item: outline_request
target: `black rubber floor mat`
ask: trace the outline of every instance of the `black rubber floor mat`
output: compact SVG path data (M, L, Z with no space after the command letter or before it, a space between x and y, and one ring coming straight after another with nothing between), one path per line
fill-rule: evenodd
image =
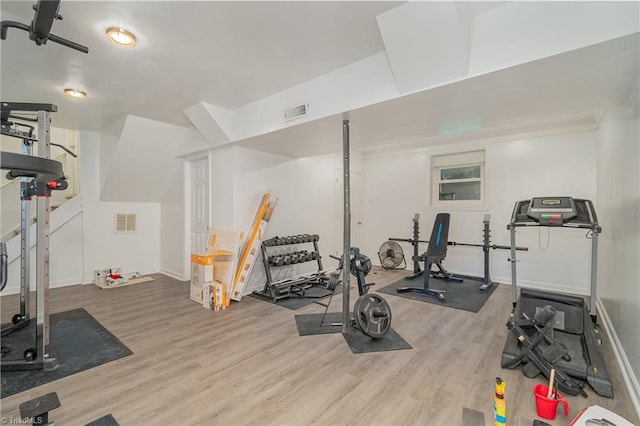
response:
M472 280L466 279L462 282L445 281L440 279L430 278L429 282L430 288L445 291L445 301L440 301L436 297L416 292L397 293L397 289L403 287L423 287L423 277L417 277L411 280L404 278L376 291L382 293L410 299L439 305L462 310L474 312L479 312L482 307L493 293L499 284L492 285L485 291L479 290L480 282Z
M84 309L76 309L50 315L50 346L49 355L58 361L59 367L52 371L35 370L2 372L1 383L2 398L97 366L134 353L103 326ZM1 359L20 359L25 349L33 346L35 331L35 320L33 325L18 331L2 338L2 345L12 350Z
M351 350L354 354L363 353L388 351L408 349L412 349L412 346L401 337L396 331L391 328L384 337L375 339L370 337L352 326L350 332L343 335Z
M299 295L293 295L290 297L284 298L273 302L272 298L266 295L259 293L253 293L247 296L249 296L275 304L275 305L284 307L292 310L296 310L320 300L324 300L331 295L331 291L321 286L312 286ZM341 286L336 288L336 295L341 291Z

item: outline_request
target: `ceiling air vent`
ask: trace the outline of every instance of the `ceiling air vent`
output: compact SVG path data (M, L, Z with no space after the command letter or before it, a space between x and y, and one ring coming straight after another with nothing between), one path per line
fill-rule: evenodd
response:
M137 216L136 214L131 214L115 213L114 233L132 233L136 232Z
M303 117L307 116L308 114L308 104L302 104L304 105L297 106L288 110L285 111L284 114L285 121L289 121Z

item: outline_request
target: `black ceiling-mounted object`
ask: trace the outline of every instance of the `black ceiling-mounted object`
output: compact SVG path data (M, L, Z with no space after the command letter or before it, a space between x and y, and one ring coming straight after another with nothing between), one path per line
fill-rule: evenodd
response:
M0 21L0 39L6 40L9 27L21 29L29 33L29 38L34 41L38 46L46 44L50 40L56 43L66 46L84 53L89 53L88 47L79 44L50 33L54 20L62 20L62 16L58 14L61 0L39 0L33 7L35 11L33 21L28 25L14 21Z

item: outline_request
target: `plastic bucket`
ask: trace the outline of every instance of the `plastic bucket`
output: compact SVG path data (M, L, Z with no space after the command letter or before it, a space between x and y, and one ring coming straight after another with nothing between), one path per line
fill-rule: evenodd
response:
M551 420L555 419L557 411L558 403L562 403L564 406L565 417L568 417L569 413L569 408L568 403L554 388L552 398L547 398L548 390L548 386L543 384L539 384L534 387L533 391L535 396L537 413L540 417Z

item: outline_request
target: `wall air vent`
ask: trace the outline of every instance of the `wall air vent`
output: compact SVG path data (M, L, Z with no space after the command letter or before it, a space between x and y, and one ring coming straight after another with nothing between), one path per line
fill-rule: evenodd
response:
M115 213L114 233L135 233L137 229L137 214L131 214Z
M304 117L308 115L308 104L302 104L304 105L297 106L293 108L289 109L284 112L284 115L285 121L289 121Z

